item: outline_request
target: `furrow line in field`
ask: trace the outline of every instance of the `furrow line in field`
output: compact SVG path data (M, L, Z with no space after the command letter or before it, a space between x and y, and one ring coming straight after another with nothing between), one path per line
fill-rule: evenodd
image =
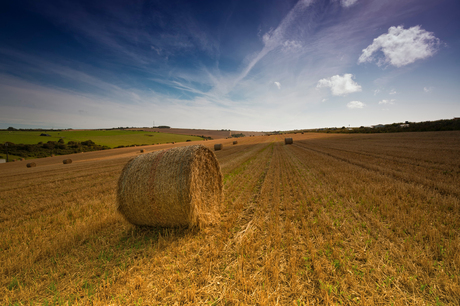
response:
M433 161L424 160L420 158L408 157L394 154L397 152L380 152L379 154L362 151L358 151L329 146L319 145L315 143L316 147L321 148L323 151L326 150L341 152L357 156L357 158L362 157L368 157L376 159L380 159L389 162L403 164L426 169L430 170L434 169L436 170L443 171L446 170L440 166L451 166L444 163L437 162ZM304 140L298 143L303 143L308 144Z
M351 261L342 267L351 271L357 267L361 271L371 270L375 267L381 265L381 258L377 255L385 251L390 252L391 256L406 265L409 271L415 271L418 269L409 259L402 256L400 250L394 249L395 245L403 244L403 238L394 235L387 227L388 222L383 222L379 216L362 209L347 198L341 198L332 188L330 194L325 187L325 194L335 199L331 206L327 203L321 204L322 208L316 216L319 219L317 224L320 229L319 233L314 225L310 240L313 244L309 247L318 250L311 253L313 257L317 257L317 260L312 260L312 265L317 273L317 278L323 279L323 284L328 282L328 278L321 274L328 271L324 267L335 265L340 266L341 257L337 257L333 263L326 263L331 261L327 258L319 255L325 251L319 251L324 247L329 248L327 241L328 240L343 246L352 251ZM366 224L367 232L355 227L355 224ZM385 277L376 275L368 279L370 281L378 283L380 277ZM358 291L362 292L368 290L367 286L360 285ZM421 245L413 251L418 252L423 251L423 245ZM316 265L321 265L323 268L316 271ZM319 159L310 161L318 165ZM363 240L356 240L357 236L361 236ZM331 172L325 169L326 175ZM403 295L400 297L405 299L408 297ZM369 292L369 296L376 294ZM348 292L351 288L345 288ZM307 162L305 158L301 161Z
M376 173L410 184L418 183L423 185L437 192L442 195L450 195L460 196L460 190L456 188L450 184L444 184L441 182L432 181L427 178L420 178L412 175L412 173L406 173L400 170L388 169L378 166L374 166L369 164L365 164L357 161L335 155L321 150L315 149L304 144L297 143L293 145L304 150L309 150L329 157L367 170Z

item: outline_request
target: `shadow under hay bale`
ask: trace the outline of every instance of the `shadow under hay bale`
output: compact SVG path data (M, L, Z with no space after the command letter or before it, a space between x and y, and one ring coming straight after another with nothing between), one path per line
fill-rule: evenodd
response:
M239 144L238 143L238 141L233 141L233 145Z
M72 160L70 159L65 159L64 161L63 159L63 164L71 164L72 162Z
M293 144L293 138L285 138L285 144Z
M125 166L118 181L117 200L117 209L131 224L161 227L200 227L214 223L219 219L219 211L223 198L223 178L219 164L213 152L207 147L200 145L173 148L141 155L129 161Z
M221 144L215 144L214 146L214 150L217 151L218 150L222 150L223 149L223 145Z
M27 168L36 167L36 163L32 162L31 163L27 163Z

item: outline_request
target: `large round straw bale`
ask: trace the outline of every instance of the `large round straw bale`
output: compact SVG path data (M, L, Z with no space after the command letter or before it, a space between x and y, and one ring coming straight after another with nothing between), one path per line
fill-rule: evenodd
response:
M65 159L64 161L63 159L63 164L71 164L72 162L72 160L70 159Z
M144 153L145 151L146 150L142 149L141 148L140 153Z
M223 199L223 178L217 158L210 149L201 145L172 148L141 155L129 161L125 166L118 181L117 202L117 209L131 224L164 227L196 226L200 227L216 222L219 217L219 209Z
M285 144L293 144L293 138L285 138Z
M233 145L239 144L238 143L238 141L233 141Z
M214 146L214 150L217 151L218 150L222 150L223 146L222 144L215 144Z
M27 167L29 168L34 167L36 167L36 163L32 162L31 163L27 163Z

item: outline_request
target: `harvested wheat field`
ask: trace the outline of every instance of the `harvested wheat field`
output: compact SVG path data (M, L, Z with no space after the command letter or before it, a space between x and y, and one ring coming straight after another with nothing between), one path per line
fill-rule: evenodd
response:
M219 223L201 229L136 227L127 222L116 210L117 183L123 168L130 159L140 154L136 147L72 155L73 164L63 165L60 156L40 160L39 167L29 168L22 162L0 164L0 305L368 305L460 305L460 132L427 132L370 135L292 134L293 144L286 147L283 136L239 138L239 146L230 146L232 140L218 140L226 149L215 152L223 173L224 194ZM185 144L148 146L149 152ZM216 141L199 142L212 150Z

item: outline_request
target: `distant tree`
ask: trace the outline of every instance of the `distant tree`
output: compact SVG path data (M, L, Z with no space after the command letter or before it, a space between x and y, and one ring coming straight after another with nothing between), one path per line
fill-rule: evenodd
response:
M13 127L8 127L7 131L8 130L9 131L13 131L17 130Z
M88 140L86 141L82 141L81 144L85 146L92 146L96 145L92 140Z

